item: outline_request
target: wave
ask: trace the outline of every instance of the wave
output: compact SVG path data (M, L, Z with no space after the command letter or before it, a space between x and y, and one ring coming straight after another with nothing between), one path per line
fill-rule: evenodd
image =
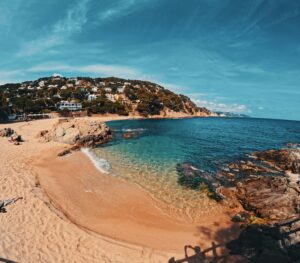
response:
M105 173L109 173L109 171L111 168L111 166L107 160L100 158L94 153L89 149L87 148L82 148L81 151L90 159L93 164L100 172Z
M115 131L119 132L117 131L126 132L142 132L148 130L144 128L137 128L129 129L131 128L127 129L123 128L124 129L116 129L112 130Z
M141 128L138 128L134 129L122 129L122 131L127 132L139 132L147 130L148 129Z

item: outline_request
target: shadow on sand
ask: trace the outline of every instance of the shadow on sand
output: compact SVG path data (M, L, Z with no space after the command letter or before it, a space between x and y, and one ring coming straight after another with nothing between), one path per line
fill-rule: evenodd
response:
M0 262L7 263L16 263L18 262L6 259L0 257Z
M198 231L205 234L208 239L217 241L212 243L211 247L203 250L198 246L193 247L189 245L184 247L184 258L180 259L171 258L168 263L220 263L231 262L240 263L244 262L263 263L292 263L300 262L300 218L296 218L272 225L246 225L243 229L238 237L234 236L235 231L234 226L227 229L223 229L214 234L207 228L199 227ZM228 240L233 240L229 242Z

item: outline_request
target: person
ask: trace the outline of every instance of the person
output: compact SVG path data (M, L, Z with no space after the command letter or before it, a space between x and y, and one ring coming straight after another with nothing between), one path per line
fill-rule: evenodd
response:
M16 202L21 199L23 199L23 197L15 197L17 198L12 198L1 200L0 201L0 213L6 213L6 209L5 207Z

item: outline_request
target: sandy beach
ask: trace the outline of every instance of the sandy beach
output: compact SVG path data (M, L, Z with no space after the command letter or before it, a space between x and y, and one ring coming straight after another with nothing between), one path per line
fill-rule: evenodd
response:
M145 191L136 185L100 172L93 165L89 158L80 151L64 157L57 157L57 153L67 146L55 142L42 143L36 136L40 130L50 129L57 119L50 119L23 123L1 124L0 128L11 127L24 137L25 141L20 145L16 146L8 142L7 138L0 138L0 178L1 186L0 199L11 197L20 196L24 198L8 208L8 212L0 215L1 222L0 227L0 257L18 262L167 262L170 257L182 258L184 245L199 245L204 249L211 246L211 242L222 243L233 239L239 233L239 226L232 223L230 217L235 211L221 206L217 212L209 213L195 223L191 224L181 222L163 212L164 205L156 201ZM96 118L102 121L117 119L127 119L128 117L113 117L109 116Z

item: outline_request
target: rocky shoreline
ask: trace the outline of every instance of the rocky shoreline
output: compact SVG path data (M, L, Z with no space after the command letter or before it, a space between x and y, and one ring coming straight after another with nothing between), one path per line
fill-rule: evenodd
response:
M231 254L244 256L251 262L299 262L300 254L300 149L298 144L289 144L287 148L257 152L255 152L241 160L233 162L220 169L216 174L211 174L201 170L187 163L179 164L177 168L179 174L178 183L186 187L203 190L208 190L209 196L233 208L241 207L244 210L234 216L232 220L236 222L241 222L243 229L238 239L232 241L226 245Z

